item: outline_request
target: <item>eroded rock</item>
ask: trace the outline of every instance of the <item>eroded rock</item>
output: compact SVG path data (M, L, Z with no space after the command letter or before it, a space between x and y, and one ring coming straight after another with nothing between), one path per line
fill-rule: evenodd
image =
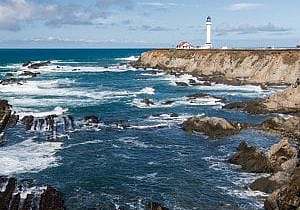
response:
M262 152L258 150L254 147L252 146L248 146L246 142L242 141L239 146L236 153L228 160L232 164L239 165L241 166L241 170L248 172L259 173L269 173L274 171L272 167L271 168L271 163L266 155Z
M212 117L192 117L185 121L182 126L185 131L191 132L195 131L196 132L204 133L204 134L209 136L210 137L222 137L235 134L239 132L242 128L240 124L233 124L222 118Z

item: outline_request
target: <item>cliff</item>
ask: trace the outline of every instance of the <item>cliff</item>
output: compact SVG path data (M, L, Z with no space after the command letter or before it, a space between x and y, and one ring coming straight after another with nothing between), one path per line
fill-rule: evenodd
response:
M300 77L300 50L235 50L231 49L225 50L218 49L208 50L186 50L163 49L159 50L155 50L144 53L136 63L135 66L144 68L146 67L163 69L169 72L180 72L189 73L198 76L214 78L215 77L221 78L226 81L234 80L246 83L261 84L265 83L272 84L290 84L295 83L296 79Z

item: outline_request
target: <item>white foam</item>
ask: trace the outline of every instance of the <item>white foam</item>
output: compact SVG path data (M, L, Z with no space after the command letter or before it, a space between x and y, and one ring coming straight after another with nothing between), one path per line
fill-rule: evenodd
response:
M143 94L154 95L155 93L155 89L151 87L148 87L144 88L140 91L139 90L138 94Z
M137 61L139 58L139 56L131 56L127 57L121 58L117 58L114 60L121 61Z
M103 140L90 140L92 141L87 141L79 143L73 144L67 145L69 146L64 147L64 149L71 148L77 146L83 145L98 144L103 143Z
M54 167L59 165L59 160L60 158L56 156L56 152L62 148L62 142L45 142L39 143L32 140L34 139L29 139L11 146L9 146L0 148L0 174L7 175L19 173L32 172L37 172L45 169L49 167Z
M39 112L19 112L18 114L18 112L15 114L19 115L19 116L21 120L24 116L28 116L32 115L33 117L40 118L45 117L51 115L58 115L56 116L63 115L66 111L67 113L68 109L64 109L61 107L56 107L55 109L51 111Z

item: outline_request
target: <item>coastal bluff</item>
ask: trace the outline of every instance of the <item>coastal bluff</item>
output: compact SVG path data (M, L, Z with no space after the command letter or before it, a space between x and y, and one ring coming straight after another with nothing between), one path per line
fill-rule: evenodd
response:
M296 49L213 49L193 49L187 50L165 49L158 49L143 53L134 66L142 68L156 68L164 70L170 73L187 73L198 77L202 77L217 81L223 80L225 82L255 84L291 84L295 83L296 79L300 77L300 50Z

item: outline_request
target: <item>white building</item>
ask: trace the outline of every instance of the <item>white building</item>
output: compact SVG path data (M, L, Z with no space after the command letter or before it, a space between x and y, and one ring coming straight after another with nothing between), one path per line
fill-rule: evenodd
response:
M192 44L186 41L180 41L178 45L177 44L176 49L192 49L193 48Z

